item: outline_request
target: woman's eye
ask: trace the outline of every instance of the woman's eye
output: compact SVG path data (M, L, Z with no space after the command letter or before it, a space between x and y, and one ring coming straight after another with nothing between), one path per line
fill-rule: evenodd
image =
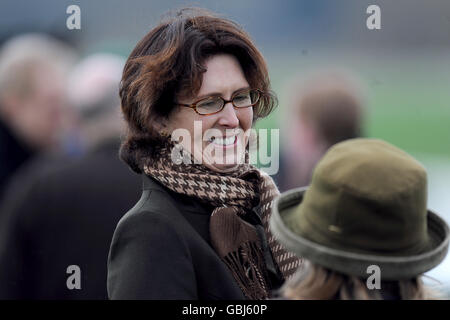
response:
M204 108L211 108L216 106L217 104L217 102L215 101L210 101L208 102L204 102L200 104L199 103L199 107Z
M250 96L247 94L243 94L245 95L240 95L236 96L233 100L235 104L239 104L248 103L251 101Z

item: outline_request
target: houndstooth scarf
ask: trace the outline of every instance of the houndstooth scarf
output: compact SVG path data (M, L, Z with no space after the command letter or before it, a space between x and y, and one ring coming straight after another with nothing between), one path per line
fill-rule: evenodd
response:
M262 243L255 226L245 221L245 215L253 208L259 204L261 218L266 239L277 268L285 279L293 274L302 261L295 256L288 252L276 241L269 228L269 220L273 201L279 192L272 179L268 175L249 164L241 164L231 173L215 172L200 164L195 164L191 155L180 146L171 143L160 148L158 159L146 159L143 168L144 173L155 179L174 192L194 197L215 207L210 217L210 227L211 243L216 252L227 266L247 299L268 299L271 289L263 253ZM175 160L173 155L181 155Z

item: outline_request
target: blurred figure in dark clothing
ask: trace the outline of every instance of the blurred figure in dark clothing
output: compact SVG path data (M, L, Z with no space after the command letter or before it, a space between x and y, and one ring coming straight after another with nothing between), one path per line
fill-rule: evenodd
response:
M34 155L43 151L50 149L56 145L58 133L61 127L62 114L65 104L65 93L64 78L66 69L70 66L74 56L70 49L60 42L45 35L37 34L26 34L14 38L5 43L0 50L0 198L8 180L17 169Z
M356 80L352 77L341 71L320 72L308 78L303 84L296 83L292 89L291 103L288 113L286 130L280 133L283 139L283 143L280 162L280 171L273 177L281 192L297 187L309 185L314 167L329 148L336 143L345 140L362 136L362 132L364 113L362 93L362 89Z
M122 215L134 205L139 198L142 187L140 177L131 172L118 158L122 120L119 115L118 88L124 61L116 56L102 54L88 57L75 68L70 79L70 100L80 112L80 125L84 142L90 149L82 158L66 162L54 159L49 170L48 163L42 173L42 164L36 162L26 168L28 178L22 179L20 175L16 176L5 195L4 218L0 222L0 299L106 299L107 261L110 243L115 228ZM73 277L78 275L69 266L79 266L79 288L69 289L76 281Z

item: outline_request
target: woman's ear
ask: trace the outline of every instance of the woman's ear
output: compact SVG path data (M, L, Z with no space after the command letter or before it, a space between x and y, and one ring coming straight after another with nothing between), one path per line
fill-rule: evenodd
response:
M165 117L161 117L157 120L159 121L154 121L152 125L153 125L153 129L157 132L162 136L165 137L169 137L171 133L168 124L168 119Z

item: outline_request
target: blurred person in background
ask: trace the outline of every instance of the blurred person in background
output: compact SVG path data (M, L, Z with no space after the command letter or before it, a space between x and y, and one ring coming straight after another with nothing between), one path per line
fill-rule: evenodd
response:
M60 132L66 104L65 95L65 80L66 72L74 59L74 53L62 43L44 34L26 34L9 39L0 49L0 197L9 179L18 168L35 155L56 147L58 143L58 133Z
M88 150L81 158L69 160L54 160L52 164L53 169L42 172L39 164L35 164L26 178L15 177L6 193L3 209L4 217L0 222L0 299L106 299L107 261L110 242L116 225L121 217L139 198L142 183L140 178L126 167L117 156L124 125L120 114L118 89L125 59L111 54L98 54L86 58L75 67L69 78L69 100L79 113L82 142ZM80 289L69 289L66 283L71 274L65 271L73 264L80 268Z
M281 192L291 188L305 186L310 183L312 172L316 164L327 150L336 143L348 139L359 137L362 133L364 111L362 93L362 89L354 78L341 71L327 71L308 76L303 84L296 83L291 90L290 112L288 112L287 129L282 135L284 140L279 172L274 178Z
M270 224L273 233L288 249L307 260L303 268L298 270L295 276L286 282L280 292L286 299L351 300L381 299L386 300L432 299L440 297L423 285L422 275L439 264L447 254L449 242L449 229L444 220L427 208L427 173L422 164L405 152L382 140L359 138L339 143L330 148L315 168L311 185L285 192L276 200Z

